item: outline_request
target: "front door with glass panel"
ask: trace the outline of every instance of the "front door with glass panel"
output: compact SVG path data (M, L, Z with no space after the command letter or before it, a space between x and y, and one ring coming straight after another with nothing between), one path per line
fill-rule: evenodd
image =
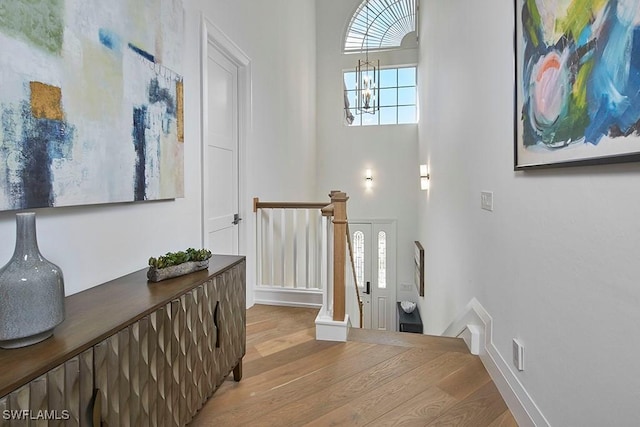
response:
M363 302L363 328L391 331L395 330L396 275L395 268L395 221L378 221L374 222L350 221L349 226L354 254L355 274L361 298Z

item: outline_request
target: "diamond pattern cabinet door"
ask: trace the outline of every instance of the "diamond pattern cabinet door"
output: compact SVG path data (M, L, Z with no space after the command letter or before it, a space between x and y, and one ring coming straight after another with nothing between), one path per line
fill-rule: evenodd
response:
M146 392L143 390L143 396L147 395L142 404L147 406L142 410L147 414L150 426L158 426L158 409L160 402L162 392L161 385L165 383L160 380L163 374L162 364L163 352L161 348L163 347L159 334L159 318L162 322L162 315L163 307L149 315L146 356L149 364L149 372Z
M46 410L44 399L44 395L46 392L46 375L44 375L23 386L9 395L9 403L12 411L27 411L27 416L30 410L32 413L38 413L39 411ZM21 419L11 420L10 426L29 426L28 416L25 420L21 416Z
M204 326L202 322L205 302L204 293L204 285L200 285L190 292L192 305L188 306L187 315L188 322L187 327L189 333L190 345L190 349L187 355L187 375L189 378L189 385L190 389L188 393L189 401L189 420L203 405L205 400L203 384L204 366L204 355L202 350L204 339Z
M185 375L181 382L181 387L182 396L185 402L185 413L183 421L186 423L191 420L191 414L195 413L197 404L195 394L196 390L195 379L197 368L195 349L197 329L197 307L196 294L192 290L181 298L185 315L185 328L183 337L184 343Z
M172 375L171 378L171 405L172 425L180 426L184 424L182 420L185 409L185 400L182 395L181 388L182 379L184 378L185 368L185 360L184 356L185 344L184 340L185 318L181 300L175 300L170 303L171 307L171 352L170 367Z
M218 331L214 323L214 319L215 309L218 302L218 294L215 279L211 279L204 284L205 297L204 308L205 309L203 323L205 326L205 336L204 340L205 348L205 374L204 372L206 392L205 394L207 398L211 396L217 387L217 380L220 375L219 362L216 356L216 343Z
M77 359L73 362L68 362L49 371L46 375L46 384L49 402L52 408L65 408L65 365L67 365L73 370L77 372L78 368L77 363ZM62 425L60 421L54 421L53 419L51 425L57 426Z
M79 375L78 388L80 404L78 410L79 425L82 427L89 426L93 426L93 421L92 416L94 400L94 353L92 348L82 353L78 356L79 364ZM69 388L73 390L73 396L75 396L76 384L72 381L73 375L68 375L66 380ZM75 398L71 397L67 402L75 402ZM71 383L75 384L72 388Z
M119 380L117 388L117 394L110 396L110 399L119 399L119 425L123 426L127 426L131 416L130 409L130 389L131 381L129 360L131 356L130 351L130 327L120 331L117 336L118 340L119 351L118 358L116 362L116 367L119 371Z
M174 386L173 375L173 354L174 350L173 339L173 309L174 303L168 303L163 310L161 329L158 336L162 338L163 345L160 347L164 353L162 363L163 374L161 378L163 383L159 386L160 394L164 393L160 398L158 409L158 413L159 425L163 425L168 427L178 425L174 423L174 411L178 410L177 406L174 406L173 395Z
M197 321L199 325L199 334L197 338L196 345L197 355L199 367L196 379L198 402L198 411L203 406L209 396L208 394L206 372L205 366L208 364L210 359L207 354L207 341L210 334L210 323L206 317L208 297L205 291L206 283L196 289L198 301L197 308Z
M149 316L146 316L130 326L130 379L130 424L142 427L149 427L149 377L150 368L148 354Z
M69 360L6 396L0 399L0 426L90 426L89 409L91 405L93 389L93 350L90 349ZM5 420L5 411L10 411L6 414L14 414L21 413L23 419L15 419Z
M215 282L220 301L218 322L220 346L217 355L219 359L221 374L225 376L240 363L245 353L246 341L246 312L245 277L244 262L216 277Z
M150 350L149 337L151 326L151 319L147 316L138 321L102 342L94 346L95 360L95 387L100 391L99 395L102 409L101 418L104 426L151 426L151 407L157 408L157 397L158 393L157 382L153 383L155 387L154 391L150 389L150 377L157 378L157 370L153 369L153 376L149 354ZM157 348L157 341L152 347Z
M173 390L175 386L172 369L174 356L172 352L173 328L172 304L177 313L177 306L180 302L176 300L160 308L149 315L147 343L142 342L143 354L146 350L149 369L146 394L143 390L141 401L144 407L143 412L148 413L148 424L152 426L167 427L178 425L174 420L174 409L176 412L178 407L174 407L173 398ZM176 352L179 346L175 346ZM147 421L143 420L146 426Z
M216 297L211 303L213 328L216 332L213 341L213 350L214 370L212 379L214 387L213 388L214 392L222 384L229 371L228 368L229 363L226 359L226 353L223 348L224 330L224 315L221 302L225 297L224 286L224 281L222 275L213 278L212 282L213 292Z
M3 415L7 413L4 411L9 411L8 401L8 397L6 396L1 398L0 399L0 415L1 413ZM10 426L9 425L9 421L7 419L6 421L4 416L0 416L0 427Z
M101 420L104 427L120 426L120 401L118 397L120 389L119 344L120 340L118 335L113 335L102 342L94 346L94 356L95 386L99 391L98 399L101 399Z

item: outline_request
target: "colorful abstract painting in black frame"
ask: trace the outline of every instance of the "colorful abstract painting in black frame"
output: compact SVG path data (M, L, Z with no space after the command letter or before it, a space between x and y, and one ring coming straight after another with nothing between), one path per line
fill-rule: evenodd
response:
M628 162L640 160L640 7L637 2L624 0L592 2L579 1L545 2L538 0L515 0L515 7L515 127L514 166L516 170L521 169Z

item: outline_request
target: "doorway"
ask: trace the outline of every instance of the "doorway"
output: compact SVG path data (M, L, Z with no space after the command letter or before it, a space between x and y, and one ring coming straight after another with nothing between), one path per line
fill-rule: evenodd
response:
M218 28L203 16L202 81L202 246L210 249L213 253L236 255L246 251L246 227L243 220L246 203L245 159L246 143L250 121L250 59Z
M213 253L238 255L239 239L239 224L241 219L239 209L238 116L238 67L213 45L209 44L207 51L207 90L206 94L208 131L205 137L204 156L204 184L205 244Z
M395 317L396 295L396 224L394 220L349 221L349 226L354 254L355 274L360 295L363 305L363 328L390 331L395 331L396 326Z

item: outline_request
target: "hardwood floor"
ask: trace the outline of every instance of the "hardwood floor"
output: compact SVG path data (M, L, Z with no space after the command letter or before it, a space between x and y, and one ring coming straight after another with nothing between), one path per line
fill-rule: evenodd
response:
M318 310L256 305L247 311L247 353L244 359L243 380L237 383L228 378L190 424L195 427L212 426L357 426L361 425L382 426L403 425L424 426L512 427L517 425L478 357L470 355L463 340L404 333L390 333L353 329L346 343L316 341L314 320Z

